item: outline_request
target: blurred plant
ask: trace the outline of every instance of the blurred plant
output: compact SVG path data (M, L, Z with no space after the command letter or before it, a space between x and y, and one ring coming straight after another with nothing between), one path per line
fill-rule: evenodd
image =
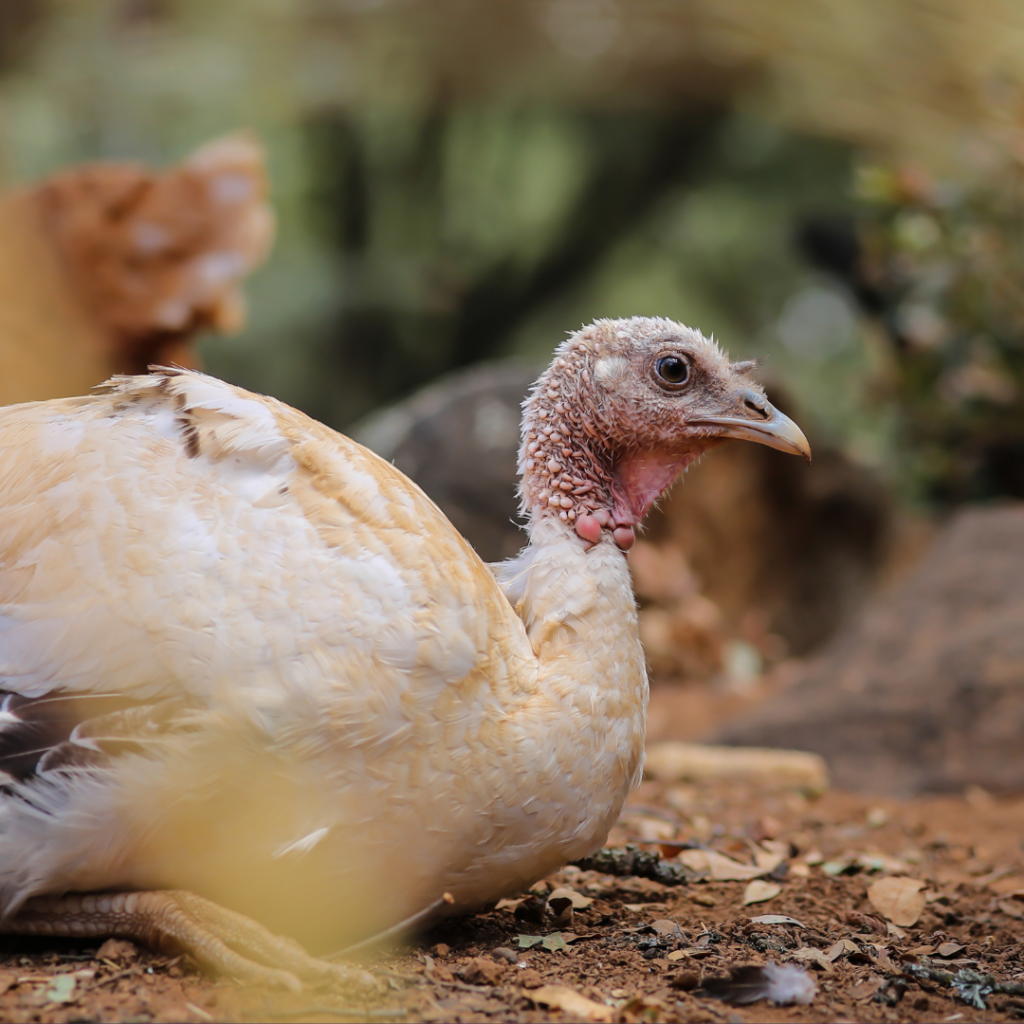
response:
M317 170L312 193L323 233L336 250L340 273L335 311L324 332L320 358L331 380L313 408L329 422L344 422L416 389L438 375L509 351L514 332L555 298L590 278L610 252L655 210L664 197L690 182L703 167L704 155L723 116L718 110L620 112L478 109L441 105L423 115L361 115L343 111L322 112L309 122L312 164Z
M899 482L913 497L943 504L1001 496L1024 496L1024 135L1000 160L989 163L971 184L956 185L936 180L917 167L877 163L860 167L855 186L861 206L855 225L821 221L804 224L801 241L816 263L840 275L853 290L861 306L881 330L868 330L880 356L874 383L875 398L896 409Z

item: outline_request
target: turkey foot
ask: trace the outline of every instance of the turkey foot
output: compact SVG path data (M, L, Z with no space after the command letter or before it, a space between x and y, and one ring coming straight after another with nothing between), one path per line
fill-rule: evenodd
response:
M369 986L375 982L369 972L313 958L293 939L275 935L258 922L187 891L170 890L35 897L27 901L14 917L0 923L0 933L76 937L116 937L134 940L167 955L188 954L205 972L228 977L240 982L263 984L300 991L304 982L319 986L337 982Z

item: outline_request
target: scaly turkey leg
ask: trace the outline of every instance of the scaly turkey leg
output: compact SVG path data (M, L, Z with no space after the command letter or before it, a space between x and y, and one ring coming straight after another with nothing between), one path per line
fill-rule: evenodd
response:
M9 934L84 937L117 937L135 940L155 950L172 955L185 953L195 960L203 970L244 982L268 984L299 991L303 981L314 984L343 983L365 986L373 983L373 977L361 969L335 964L309 956L294 940L275 935L252 919L189 892L168 890L118 893L72 894L59 897L35 897L25 902L16 915L0 923L0 933Z

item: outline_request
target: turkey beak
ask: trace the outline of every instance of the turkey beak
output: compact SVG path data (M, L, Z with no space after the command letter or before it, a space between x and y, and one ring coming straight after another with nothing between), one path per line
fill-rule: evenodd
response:
M770 404L764 396L750 388L741 388L735 395L736 414L703 416L691 425L712 427L715 435L760 443L784 452L803 456L807 461L811 462L811 448L804 434L797 424Z

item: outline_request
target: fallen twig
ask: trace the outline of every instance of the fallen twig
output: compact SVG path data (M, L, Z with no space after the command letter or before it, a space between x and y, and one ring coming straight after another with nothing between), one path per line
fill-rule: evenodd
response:
M964 1002L982 1011L987 1008L984 999L991 994L1024 995L1024 982L998 981L993 975L984 975L969 969L961 969L955 974L926 965L917 963L904 963L902 967L903 972L916 979L933 981L946 987L953 988Z
M95 978L91 981L92 986L97 986L106 984L117 981L129 976L144 974L144 968L140 965L133 965L135 966L120 970L113 974Z
M436 986L474 993L480 995L487 995L491 993L491 988L483 986L475 986L463 982L442 980L434 975L431 967L427 967L423 975L410 975L397 972L389 968L375 968L377 975L383 975L425 987Z

